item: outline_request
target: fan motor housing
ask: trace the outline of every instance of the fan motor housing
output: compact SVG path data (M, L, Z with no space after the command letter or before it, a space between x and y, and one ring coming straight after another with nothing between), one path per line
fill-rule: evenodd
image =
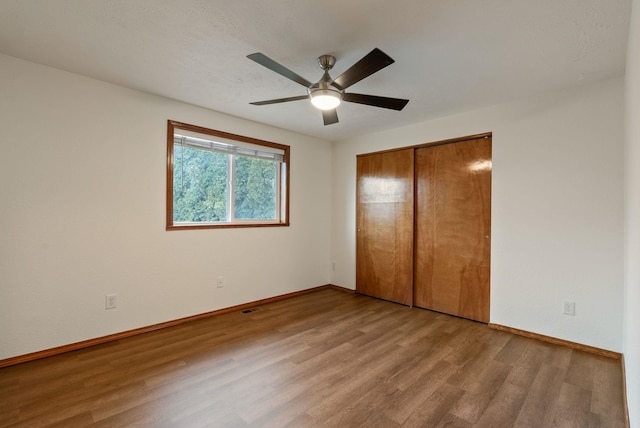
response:
M316 83L307 88L308 93L314 105L321 109L331 109L340 104L342 97L344 91L339 89L333 85L333 81L328 72L336 62L336 57L329 55L323 55L317 58L319 65L324 71L322 78ZM314 102L314 98L324 98L330 101L330 97L338 101L334 101L327 105L327 107L321 107L322 103Z

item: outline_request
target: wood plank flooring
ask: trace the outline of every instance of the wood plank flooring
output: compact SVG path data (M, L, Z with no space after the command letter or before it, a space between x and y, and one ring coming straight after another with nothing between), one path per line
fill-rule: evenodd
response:
M0 427L392 427L624 427L621 369L619 361L490 329L486 325L437 313L326 289L262 306L250 314L234 312L66 354L0 369Z

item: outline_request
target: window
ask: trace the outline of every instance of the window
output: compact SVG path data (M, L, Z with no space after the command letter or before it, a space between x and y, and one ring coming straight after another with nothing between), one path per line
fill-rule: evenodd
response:
M177 122L169 120L168 124L167 163L167 230L184 229L231 227L288 226L289 146L269 142Z

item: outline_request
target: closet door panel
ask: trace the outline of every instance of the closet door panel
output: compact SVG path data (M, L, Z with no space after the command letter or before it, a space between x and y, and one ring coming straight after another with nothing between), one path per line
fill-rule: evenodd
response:
M491 142L490 137L416 149L416 231L415 252L414 305L484 322L489 322L490 258Z
M413 202L414 184L414 149L408 149L360 156L357 158L356 253L356 292L411 306L413 295L413 222L414 206Z

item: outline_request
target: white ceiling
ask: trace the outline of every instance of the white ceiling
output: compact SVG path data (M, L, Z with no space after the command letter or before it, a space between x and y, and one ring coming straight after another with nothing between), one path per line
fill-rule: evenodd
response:
M359 134L401 126L457 112L524 97L543 91L557 90L624 74L631 0L234 0L0 0L0 52L46 65L324 139L339 140ZM305 100L266 106L252 106L248 102L306 94L305 88L247 59L246 54L261 52L309 80L316 81L322 76L315 59L325 53L338 57L331 74L335 77L377 46L397 62L348 89L354 92L411 99L402 112L344 102L338 109L340 123L324 127L321 114Z

